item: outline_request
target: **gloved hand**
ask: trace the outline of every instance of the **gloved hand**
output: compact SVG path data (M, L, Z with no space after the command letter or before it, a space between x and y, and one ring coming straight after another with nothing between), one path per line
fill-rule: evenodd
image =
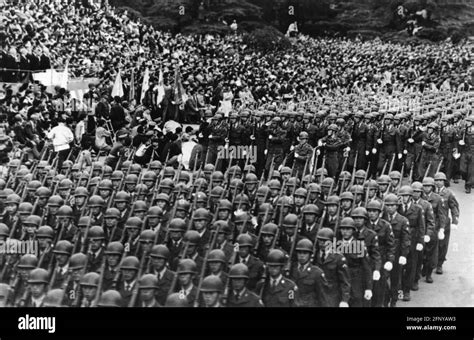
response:
M385 270L390 272L393 268L393 266L391 262L387 261L384 265L384 268Z
M227 138L225 138L225 143L229 143L229 139Z
M404 155L408 154L408 152L405 148L405 150L403 150L403 154L406 154Z
M464 146L465 144L464 140L460 140L459 143L459 145Z
M402 256L400 256L399 259L399 264L402 265L406 265L407 259L406 261L406 257Z
M203 134L201 133L199 133L198 137L201 138L203 138Z
M268 151L266 148L264 151L264 155L267 155Z
M377 149L375 148L372 149L372 154L376 154L377 153Z
M367 300L370 300L372 297L372 291L370 290L365 290L364 298Z
M423 244L419 243L416 245L416 250L418 251L422 251L423 249Z
M346 147L344 150L346 152L348 152L352 149L350 147Z
M426 243L430 242L430 236L429 235L425 235L424 238L424 242Z
M377 139L377 142L378 144L382 144L383 143L382 139L378 138L380 139Z
M283 165L281 164L278 168L277 170L280 171L282 169Z
M441 228L438 233L438 239L440 240L444 240L445 236L444 232L444 228Z
M451 227L452 230L457 230L458 229L458 225L457 224L453 224L452 222Z
M398 153L398 159L401 159L403 157L402 153Z
M322 153L321 152L319 149L316 151L316 155L318 156Z
M211 133L209 136L209 139L212 139L213 137L213 135Z
M323 146L323 143L320 139L318 142L318 146Z
M343 301L341 301L339 305L339 307L345 308L349 307L348 303Z
M297 153L295 153L295 158L299 158L299 154Z
M422 141L421 145L422 143L422 146L426 145L426 142L424 141Z
M295 145L291 145L290 150L291 151L293 151L295 147L293 146Z
M378 281L380 278L380 272L377 270L376 269L373 273L373 279L374 281Z
M367 156L371 153L369 151L365 151L366 156Z
M274 136L270 135L269 134L268 139L272 139L273 137Z
M255 140L255 136L253 135L251 135L250 138L251 140Z
M411 138L410 137L407 141L409 142L407 143L414 143L414 140Z

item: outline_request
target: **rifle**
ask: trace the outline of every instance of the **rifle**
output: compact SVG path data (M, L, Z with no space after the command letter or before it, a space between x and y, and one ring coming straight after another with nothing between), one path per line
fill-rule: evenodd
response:
M391 160L389 170L388 174L389 172L389 175L391 171L392 172L394 164L395 158L395 153L394 153Z
M91 305L93 307L97 307L97 305L101 295L103 287L103 282L106 265L106 257L108 257L104 254L101 265L100 270L100 274L98 286L95 297Z
M424 172L424 177L422 178L426 178L427 177L429 172L431 168L432 162L430 161L427 168L426 169L425 174Z
M324 153L322 161L322 165L321 169L322 169L320 177L320 182L321 184L324 178L324 173L326 158L326 153Z
M211 252L215 245L215 243L221 227L221 225L218 225L216 229L211 231L211 235L213 233L211 240L211 243L209 247L206 252L201 270L199 282L198 282L196 298L194 302L194 307L199 307L199 301L200 293L206 269L209 253ZM224 297L226 293L227 292L224 292Z
M355 156L354 164L352 173L351 180L349 186L350 187L354 184L355 178L355 174L357 166L358 156L358 151L357 149ZM364 181L365 183L365 180Z
M319 222L318 229L319 231L322 227L325 219L326 218L327 210L326 205L324 209L324 210ZM314 263L315 253L316 255L317 237L313 245L313 249L311 257L311 262ZM334 184L334 182L332 182L330 187L328 197L329 197L332 190L332 188Z
M138 296L139 287L139 283L137 282L134 287L130 301L128 307L134 307ZM139 280L142 275L144 267L145 261L148 257L145 253L144 251L140 260L139 268L136 279Z
M23 160L24 156L24 152L22 149L21 154L20 158L19 156L20 162L17 167L15 173L15 174L12 178L9 173L9 178L7 181L6 185L5 183L5 188L8 188L10 183L10 179L14 179L12 181L13 185L12 189L15 188L15 184L18 176L18 171L20 170Z
M344 162L342 168L341 173L344 172L347 165L348 157L348 156L347 154L344 158ZM338 195L339 193L340 195L340 191L344 188L343 187L345 180L344 178L343 181L342 186L337 188Z
M382 176L385 172L386 168L388 164L388 159L386 159L381 173Z
M440 172L440 170L442 166L444 159L444 158L442 155L441 158L436 170L436 173Z

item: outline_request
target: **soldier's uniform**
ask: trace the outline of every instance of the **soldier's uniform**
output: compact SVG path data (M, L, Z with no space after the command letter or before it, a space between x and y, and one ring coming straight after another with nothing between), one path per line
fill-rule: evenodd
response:
M228 129L228 125L225 121L221 121L222 117L220 114L216 114L216 115L213 119L213 121L209 127L209 143L208 148L207 163L215 164L218 156L221 149L224 145L227 134ZM220 165L218 161L217 165L216 170L220 170Z
M242 307L246 308L259 307L263 307L263 304L260 298L256 294L249 290L244 288L240 293L234 292L232 289L230 292L227 301L227 307Z
M335 178L337 174L339 168L340 156L339 152L341 147L343 143L341 139L333 132L333 135L322 138L320 142L324 145L326 160L326 164L325 168L327 169L329 177ZM327 129L331 128L334 131L335 128L330 125Z
M443 210L442 210L445 216L445 220L444 231L445 238L443 240L439 240L439 247L438 260L437 267L440 268L446 260L446 256L448 251L450 237L451 225L452 224L458 225L459 213L459 205L457 200L452 191L445 187L440 188L442 189L437 190L438 195L441 197ZM449 217L449 211L451 215L452 221ZM442 228L444 227L441 225L439 226Z
M298 292L296 296L296 305L299 307L326 307L327 305L325 294L325 290L328 284L325 277L324 271L318 267L308 262L302 269L299 265L294 265L290 274L290 277L295 283L298 288Z
M393 268L390 274L390 292L385 305L390 301L390 305L394 307L398 299L398 292L400 280L403 268L399 263L399 258L402 256L407 258L410 250L410 240L409 221L403 216L395 212L394 217L389 217L388 213L384 213L383 219L388 220L394 233L395 247L395 260L393 264Z
M440 137L440 154L443 158L443 163L441 167L442 170L446 175L448 182L448 184L451 179L453 174L453 149L457 147L456 145L457 139L457 135L456 131L453 126L449 125L441 126ZM444 117L441 119L444 120Z
M342 254L336 253L330 253L324 254L317 247L315 257L315 264L324 271L327 282L327 287L325 290L326 299L328 307L338 307L341 301L344 302L349 303L351 288L349 271L346 258Z
M393 156L395 156L401 152L401 143L400 132L394 125L390 124L389 126L384 126L381 130L376 141L377 145L373 147L380 149L377 169L380 174L384 166L385 162L388 162L388 165L391 161ZM386 119L392 118L394 117L387 116Z
M304 176L308 172L310 168L310 164L313 153L313 149L307 142L296 145L294 149L294 171L293 176L300 177ZM306 163L308 163L306 167L306 173L302 173L304 172ZM299 136L301 137L304 132ZM307 134L303 136L307 137Z
M438 164L438 153L441 141L438 133L434 132L431 135L424 134L422 144L422 150L420 162L418 168L418 178L424 178L426 170L431 163L431 165L427 176L432 178L436 171Z
M268 130L267 150L265 169L269 172L273 157L274 170L276 169L282 164L284 156L284 146L283 144L287 139L286 131L282 127L278 126L280 120L277 116L272 120L272 124Z
M297 292L297 287L295 283L291 280L285 277L280 276L279 280L275 286L273 287L270 282L271 281L268 277L265 282L259 282L257 285L257 291L263 290L262 297L262 301L266 307L296 307L295 301Z
M474 185L474 126L464 128L462 131L461 140L464 145L461 145L460 149L462 154L460 163L460 168L464 175L465 181L465 185L466 193L470 193L472 188ZM474 117L471 116L467 118L474 124Z
M369 128L362 120L359 122L354 124L352 131L352 140L350 156L351 161L349 162L349 166L355 166L355 169L366 169L367 165L367 158L366 151L370 151L368 143L368 138ZM357 152L357 164L354 164L355 158Z

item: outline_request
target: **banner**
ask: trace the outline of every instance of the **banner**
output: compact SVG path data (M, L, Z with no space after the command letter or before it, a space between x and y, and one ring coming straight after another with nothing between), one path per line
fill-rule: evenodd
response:
M140 99L140 103L142 103L146 93L149 87L149 68L147 67L144 75L142 85Z
M121 98L124 96L123 85L123 83L121 77L120 70L117 74L116 79L113 86L112 93L111 92L112 97L116 97L117 96Z

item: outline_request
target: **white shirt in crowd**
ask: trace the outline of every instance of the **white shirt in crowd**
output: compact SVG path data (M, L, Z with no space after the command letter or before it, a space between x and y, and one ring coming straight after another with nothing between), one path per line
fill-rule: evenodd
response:
M72 132L64 123L60 122L57 126L52 129L47 135L48 138L51 139L54 147L54 151L57 152L64 150L66 150L70 148L69 144L75 139Z
M192 140L188 140L190 141L182 142L181 150L182 152L182 163L185 169L189 169L189 164L193 148L198 144Z

